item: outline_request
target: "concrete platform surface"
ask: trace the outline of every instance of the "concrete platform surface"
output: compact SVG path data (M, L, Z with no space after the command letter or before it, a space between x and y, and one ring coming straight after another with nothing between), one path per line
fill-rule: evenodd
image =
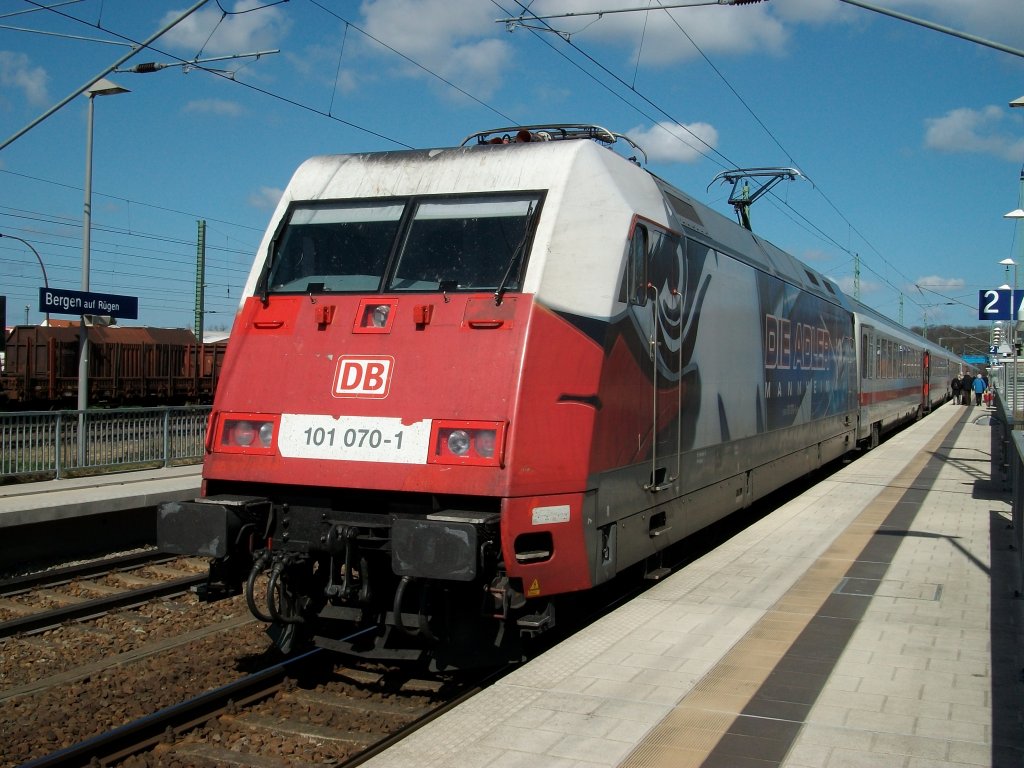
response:
M948 404L643 594L365 764L374 768L537 768L659 767L752 768L820 768L978 766L1024 766L1024 610L1016 590L1020 580L1018 553L1011 551L1009 492L989 481L990 429L986 409Z
M154 506L162 502L188 500L199 496L201 481L201 464L27 483L0 485L0 529Z

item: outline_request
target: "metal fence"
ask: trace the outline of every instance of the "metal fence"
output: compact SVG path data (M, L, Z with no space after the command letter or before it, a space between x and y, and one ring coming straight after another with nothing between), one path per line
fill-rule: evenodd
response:
M1005 397L1005 390L997 379L995 383L995 406L991 421L992 436L991 441L991 480L1011 492L1011 499L1013 540L1018 559L1018 584L1014 586L1017 596L1024 595L1024 433L1020 429L1024 427Z
M1004 360L1000 364L988 368L989 383L999 395L1002 401L1002 409L1012 415L1019 423L1024 415L1024 359L1017 361L1016 370L1011 360Z
M59 478L75 474L143 467L197 463L202 460L210 406L182 406L176 407L110 409L78 411L28 412L0 413L0 476L44 475Z

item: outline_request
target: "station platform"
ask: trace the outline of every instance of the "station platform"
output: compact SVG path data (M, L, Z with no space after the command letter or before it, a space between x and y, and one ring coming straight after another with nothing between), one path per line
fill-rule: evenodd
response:
M198 464L183 466L96 475L92 476L16 484L0 485L0 529L51 522L100 514L153 507L165 501L191 500L199 495L202 466Z
M625 605L364 764L376 768L448 767L473 768L590 768L601 767L812 768L979 766L1024 766L1024 604L1019 595L1019 559L1012 547L1010 493L989 479L991 432L988 407L944 406Z
M105 474L76 478L0 485L0 534L4 542L0 549L0 580L58 563L68 558L98 556L114 551L153 546L156 541L156 506L165 501L191 500L199 495L201 483L201 464L176 467Z

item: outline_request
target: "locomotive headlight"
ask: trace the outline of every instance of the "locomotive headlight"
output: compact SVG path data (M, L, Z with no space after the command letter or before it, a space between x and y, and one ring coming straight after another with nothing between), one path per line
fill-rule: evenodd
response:
M231 432L231 438L233 443L242 447L247 447L251 445L256 435L256 430L250 422L246 421L236 421Z
M268 448L271 446L274 432L274 426L273 422L263 422L259 428L259 439L262 446Z
M390 333L394 320L395 311L398 303L398 299L386 299L382 300L370 298L365 298L360 301L356 314L353 332L358 333Z
M496 434L495 430L478 430L474 440L474 446L478 455L484 458L490 458L494 456Z
M450 452L457 456L464 456L468 453L470 445L470 435L464 430L458 429L451 432L447 439L447 446Z
M260 414L220 414L218 439L213 446L213 450L228 452L261 453L272 453L279 417Z
M504 422L495 422L452 420L434 420L432 424L431 437L432 450L428 458L428 463L437 464L491 466L496 467L503 466L505 436L508 425Z

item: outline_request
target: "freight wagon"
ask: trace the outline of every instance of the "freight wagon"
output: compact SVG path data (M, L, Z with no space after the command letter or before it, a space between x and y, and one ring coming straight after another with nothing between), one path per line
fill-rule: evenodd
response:
M190 330L145 327L93 326L89 329L89 403L115 406L196 402L211 402L226 349L226 342L200 344ZM6 338L4 367L0 379L0 408L36 408L75 407L77 403L79 367L79 327L16 326Z

